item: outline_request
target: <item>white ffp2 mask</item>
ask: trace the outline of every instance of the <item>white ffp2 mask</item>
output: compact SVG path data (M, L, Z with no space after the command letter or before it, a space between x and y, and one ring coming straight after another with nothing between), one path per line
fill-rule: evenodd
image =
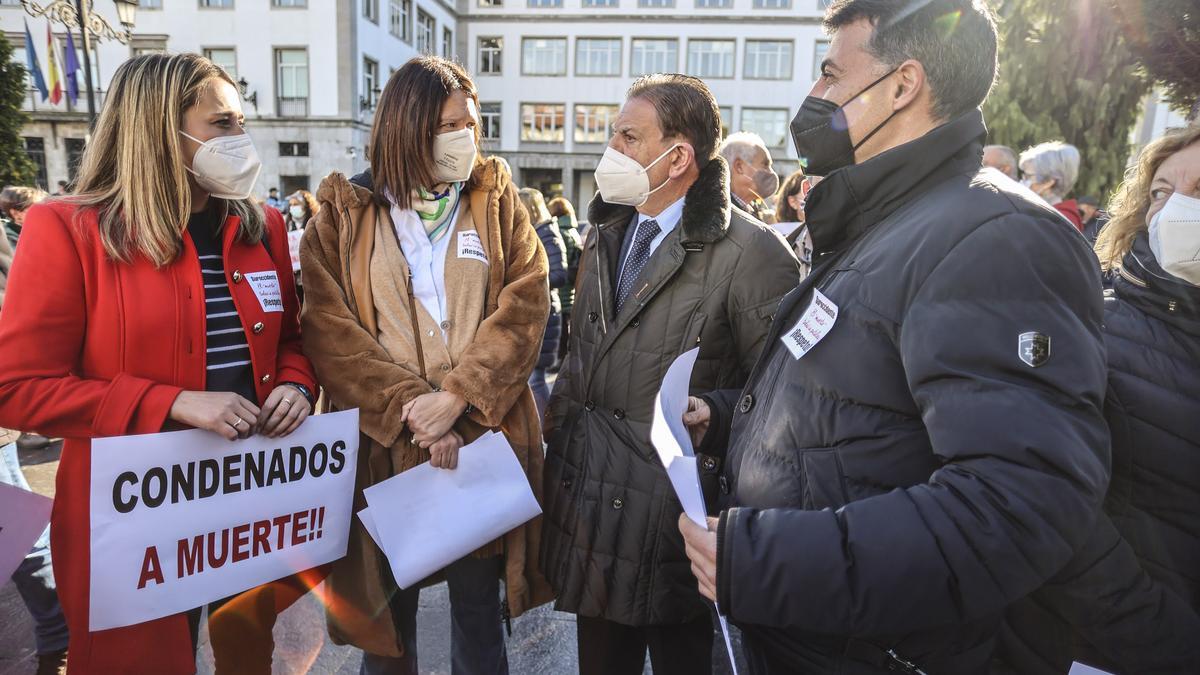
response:
M650 189L648 171L681 144L676 143L644 168L634 159L610 147L606 150L595 171L595 182L603 200L608 203L638 207L645 203L649 196L666 185L669 179L657 187Z
M249 134L216 137L207 141L202 141L180 130L181 135L200 144L189 170L195 177L197 184L212 196L223 199L240 200L248 198L251 194L261 169L261 162Z
M433 151L435 167L435 179L440 183L462 182L468 180L472 174L477 153L473 128L465 127L456 131L439 134L434 138Z
M1152 218L1149 227L1149 243L1153 254L1164 271L1195 286L1200 286L1200 200L1177 192L1172 194L1161 210Z

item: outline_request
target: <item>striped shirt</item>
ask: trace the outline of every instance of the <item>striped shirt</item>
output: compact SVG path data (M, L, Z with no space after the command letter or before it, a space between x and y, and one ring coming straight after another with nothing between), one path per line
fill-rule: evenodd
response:
M209 210L190 216L188 228L197 251L203 280L206 316L206 342L207 390L237 393L252 402L256 401L250 352L246 334L232 297L227 281L222 249L222 235L216 214Z

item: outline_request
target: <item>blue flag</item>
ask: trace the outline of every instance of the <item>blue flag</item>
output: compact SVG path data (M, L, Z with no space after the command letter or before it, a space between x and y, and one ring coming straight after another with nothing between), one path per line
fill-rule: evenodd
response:
M27 55L27 68L34 85L40 93L43 101L47 100L49 96L49 92L45 82L43 74L39 64L33 40L26 21L25 26L25 44Z
M67 54L65 57L65 65L67 85L67 92L69 99L72 104L76 103L79 95L78 74L80 67L78 60L76 49L74 45L72 33L68 29L67 34Z

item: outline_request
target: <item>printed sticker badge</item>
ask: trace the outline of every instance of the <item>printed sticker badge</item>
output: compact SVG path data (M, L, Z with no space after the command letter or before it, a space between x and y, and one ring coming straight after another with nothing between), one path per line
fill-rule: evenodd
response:
M458 232L458 258L474 259L488 265L488 260L482 244L481 239L477 231L473 231Z
M781 339L783 343L797 360L805 355L831 331L838 315L838 306L818 290L814 289L814 294L812 300L800 319Z
M254 292L261 305L264 312L284 312L281 289L276 271L249 272L244 277Z

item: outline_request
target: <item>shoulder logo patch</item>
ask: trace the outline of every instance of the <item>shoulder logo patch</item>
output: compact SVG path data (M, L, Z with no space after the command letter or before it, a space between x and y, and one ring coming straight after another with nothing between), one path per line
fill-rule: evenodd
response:
M1045 364L1051 356L1051 337L1039 332L1027 332L1019 335L1018 355L1021 360L1030 367L1036 368Z

